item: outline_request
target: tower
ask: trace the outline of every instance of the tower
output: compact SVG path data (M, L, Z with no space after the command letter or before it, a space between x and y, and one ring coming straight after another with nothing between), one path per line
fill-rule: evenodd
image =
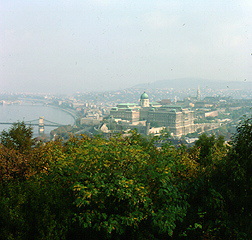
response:
M39 135L43 135L44 133L44 117L39 117L39 127L38 132L39 130Z
M145 91L140 97L140 103L141 107L149 107L150 106L149 103L149 98L147 94L146 93Z
M197 98L196 96L197 100L200 100L200 89L198 85L197 94Z

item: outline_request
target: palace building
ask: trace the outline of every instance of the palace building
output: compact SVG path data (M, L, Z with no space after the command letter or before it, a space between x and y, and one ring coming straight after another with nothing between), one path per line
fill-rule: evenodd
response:
M154 102L154 103L150 102L147 93L144 92L140 97L140 104L134 103L123 103L119 104L115 107L110 110L110 116L116 119L126 120L131 123L135 123L139 121L144 122L148 125L149 124L156 127L166 127L171 134L171 135L179 137L195 131L194 120L194 111L187 109L181 107L177 105L162 105L158 103Z

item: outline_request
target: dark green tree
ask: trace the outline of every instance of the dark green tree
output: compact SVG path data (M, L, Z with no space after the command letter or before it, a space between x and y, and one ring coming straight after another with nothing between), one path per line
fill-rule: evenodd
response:
M239 165L241 166L244 171L245 177L247 182L251 184L252 178L252 118L248 118L250 119L245 119L241 121L237 128L237 132L234 136L232 146L233 144L233 154L235 154Z
M225 145L224 137L222 136L215 137L215 135L208 136L206 133L203 133L195 143L195 147L198 148L200 152L198 161L201 165L205 167L215 163L225 155L227 151L227 147Z
M233 139L232 144L232 148L227 158L223 167L222 176L225 177L222 187L229 207L228 211L231 219L232 217L232 224L237 231L237 232L242 233L247 237L251 237L252 233L252 225L251 221L252 217L252 153L252 118L247 119L243 119L237 127L237 131Z
M223 137L216 137L213 135L209 136L206 134L202 134L199 138L194 147L188 149L189 159L193 158L195 162L192 166L191 170L194 170L194 178L185 179L188 183L185 191L188 195L187 200L190 206L187 211L187 214L183 221L176 230L174 235L175 239L201 239L218 239L225 230L225 216L226 212L222 210L225 206L225 200L222 195L220 189L218 189L218 181L216 181L217 177L222 174L220 170L217 175L216 170L226 157L228 148L225 146ZM223 236L229 237L228 234ZM189 166L187 166L187 170L189 170Z
M252 118L241 121L237 128L237 131L232 140L230 147L225 146L223 139L212 136L202 135L196 145L197 150L200 151L198 162L199 164L199 173L194 182L189 185L187 192L190 194L188 200L190 207L187 212L187 216L182 223L180 235L182 238L186 236L187 239L251 239L252 231L252 226L251 222L252 214L252 179L251 175L252 167Z
M8 148L11 149L19 150L21 152L26 152L30 151L34 143L34 141L32 137L32 127L28 126L26 126L24 122L17 122L12 125L9 130L3 130L1 134L0 135L0 140L3 145Z

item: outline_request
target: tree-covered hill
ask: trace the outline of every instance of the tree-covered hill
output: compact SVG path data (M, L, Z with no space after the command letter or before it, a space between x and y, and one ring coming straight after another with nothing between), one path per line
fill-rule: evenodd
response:
M240 123L231 144L227 146L221 137L202 135L193 147L189 148L183 146L176 148L169 144L165 144L160 148L156 148L154 143L157 139L146 139L134 131L129 137L116 136L108 140L100 137L89 138L85 135L70 139L66 142L54 141L46 143L34 143L31 138L31 129L22 123L16 123L10 130L1 133L0 159L0 239L8 240L15 239L150 239L249 239L252 234L251 216L252 204L251 176L252 148L252 119L247 119Z

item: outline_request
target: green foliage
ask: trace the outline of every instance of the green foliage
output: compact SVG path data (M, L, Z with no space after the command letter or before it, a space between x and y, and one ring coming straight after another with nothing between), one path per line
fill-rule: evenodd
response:
M6 240L19 239L25 239L29 240L36 239L59 239L57 240L65 239L66 234L70 225L71 215L71 202L67 197L63 199L62 196L69 196L69 193L58 183L39 180L31 179L24 182L10 181L8 182L8 186L0 184L0 190L1 194L0 201L0 230L1 234L0 239Z
M164 139L172 137L171 136L171 135L168 129L166 128L165 128L161 130L160 133L160 135L161 133L160 138L164 140Z
M180 191L180 183L176 182L176 176L173 164L174 148L167 151L158 151L151 140L146 139L136 132L132 132L131 136L125 138L118 136L108 140L97 137L91 139L85 136L81 138L72 138L64 144L60 142L52 142L33 148L28 156L20 153L19 159L26 158L20 164L25 163L27 173L19 174L15 178L5 177L0 188L3 192L0 199L4 206L3 211L4 215L0 215L0 220L5 221L8 215L9 224L1 226L0 231L5 232L4 239L11 239L10 235L15 239L29 239L31 235L37 239L62 239L74 232L84 236L88 232L98 233L97 239L122 237L127 235L151 238L156 234L172 235L177 220L182 220L185 215L187 206L184 195ZM2 162L10 158L6 155L2 154ZM17 173L15 164L12 168L12 172ZM32 227L31 221L35 222L37 227Z
M234 120L236 119L240 119L243 115L248 113L251 114L251 107L249 106L244 106L246 107L242 107L239 109L231 111L229 117Z
M222 181L224 186L223 191L228 202L230 209L230 215L233 219L232 223L236 225L237 231L246 233L250 237L252 233L252 226L251 222L252 214L252 171L252 118L247 119L243 119L237 127L237 132L234 136L232 144L232 148L228 155L228 157L224 163L222 167L223 171L223 177Z
M4 181L10 179L24 180L31 173L28 161L29 161L27 157L16 150L7 148L2 145L0 145L0 181Z
M98 137L90 138L84 135L77 138L70 138L67 142L54 141L35 146L24 144L17 140L18 132L7 131L1 134L2 145L0 147L0 239L74 239L112 239L249 239L251 235L252 189L251 165L252 159L252 119L241 122L233 139L231 146L227 147L222 137L208 136L204 134L200 136L194 147L189 148L182 146L176 148L169 143L165 143L158 149L154 143L166 137L166 132L159 138L146 138L134 131L128 137L116 136L108 140ZM27 131L26 127L22 126L21 135ZM20 125L10 128L19 129Z
M237 157L238 159L237 160L240 165L244 170L246 175L246 178L251 178L247 181L252 181L252 118L248 118L250 119L243 119L243 121L241 121L237 127L237 132L234 137L233 141L233 145L234 153Z
M190 151L200 151L196 161L200 164L197 166L198 172L197 177L191 182L186 191L190 193L188 200L189 206L187 215L175 234L176 238L199 239L249 239L252 233L251 216L252 209L251 174L251 138L252 134L251 119L248 119L241 122L237 128L237 132L233 139L232 146L228 148L224 143L223 138L212 136L202 135Z
M8 131L4 130L0 135L0 140L3 145L8 148L18 150L21 152L30 151L32 146L34 143L33 139L32 138L32 129L30 126L26 126L24 122L17 122L19 123L14 123L11 128Z
M208 166L212 164L214 164L219 160L220 160L225 156L227 152L227 148L224 143L225 143L223 136L218 136L217 138L213 135L209 136L205 133L203 133L195 143L195 147L200 149L199 162L203 166Z
M63 139L69 139L73 134L72 135L73 127L70 125L64 125L66 126L61 126L51 131L50 134L53 137L55 134L58 138L59 137Z
M171 163L164 158L151 158L149 152L145 151L148 146L142 146L143 142L139 134L133 133L132 137L126 138L117 137L109 141L99 138L91 139L79 142L74 141L75 146L79 145L77 148L68 143L68 150L75 151L75 165L77 164L80 177L73 187L76 197L75 205L80 209L76 218L84 228L91 228L96 231L104 232L108 236L112 233L120 235L126 232L129 227L136 234L139 230L143 232L142 225L149 228L147 229L159 232L165 232L170 235L175 227L175 221L182 218L185 214L185 203L175 184L169 167Z

